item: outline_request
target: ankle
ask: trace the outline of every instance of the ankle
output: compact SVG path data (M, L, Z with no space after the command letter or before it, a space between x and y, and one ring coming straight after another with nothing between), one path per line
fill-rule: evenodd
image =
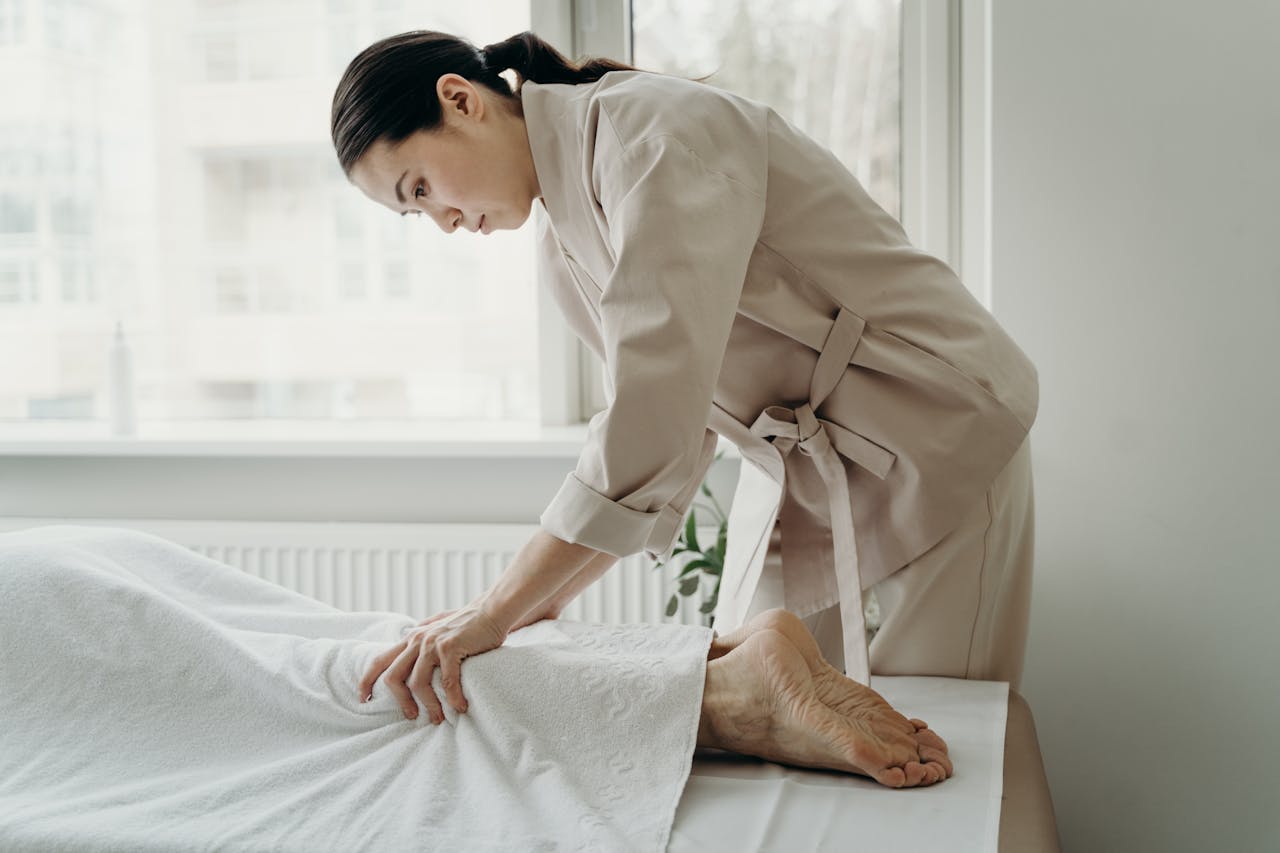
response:
M731 683L732 674L726 672L727 664L718 658L708 661L704 685L701 717L699 723L697 745L721 749L731 749L731 738L727 736L732 727L730 721L740 703Z

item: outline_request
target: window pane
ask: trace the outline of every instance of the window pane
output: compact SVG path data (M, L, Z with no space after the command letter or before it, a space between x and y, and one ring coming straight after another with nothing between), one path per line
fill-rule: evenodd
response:
M896 217L900 215L900 0L632 0L633 65L692 78L713 74L706 82L764 103L836 154L879 204Z
M106 417L108 352L118 318L132 344L140 419L309 418L483 419L536 421L538 393L533 230L444 234L430 218L403 218L368 199L341 174L329 137L330 100L342 71L355 54L380 37L414 29L440 29L485 45L530 27L528 0L449 5L403 0L50 0L41 3L0 1L0 61L6 79L31 79L33 84L8 88L0 102L0 419Z

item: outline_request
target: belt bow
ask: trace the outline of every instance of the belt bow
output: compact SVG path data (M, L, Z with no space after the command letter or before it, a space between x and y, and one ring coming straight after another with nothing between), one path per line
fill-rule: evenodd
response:
M835 387L850 363L865 324L861 317L842 307L837 315L820 352L811 382L810 399L793 407L772 405L763 409L749 429L754 435L770 440L785 460L795 446L813 461L826 487L831 533L831 564L836 580L841 619L846 676L869 686L870 675L858 558L846 470L841 453L883 479L895 457L887 450L838 424L817 416L815 410ZM780 516L784 554L787 549L787 530L793 531L793 542L808 519L785 490Z

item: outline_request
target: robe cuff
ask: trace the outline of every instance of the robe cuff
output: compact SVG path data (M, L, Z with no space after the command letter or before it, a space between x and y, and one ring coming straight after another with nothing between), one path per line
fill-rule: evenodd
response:
M568 542L584 545L620 558L644 551L653 558L665 561L670 558L684 517L669 504L651 512L637 511L609 498L584 484L573 470L566 477L557 493L539 517L540 526L549 533Z

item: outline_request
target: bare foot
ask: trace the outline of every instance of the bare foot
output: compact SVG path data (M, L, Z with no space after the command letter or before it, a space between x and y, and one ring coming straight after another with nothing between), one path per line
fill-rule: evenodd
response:
M944 742L921 721L909 719L896 712L878 693L842 675L823 660L803 623L787 611L769 612L748 623L749 632L724 638L734 640L709 662L704 703L704 725L700 728L699 745L723 748L789 764L859 773L892 788L934 784L953 773Z
M898 722L905 719L913 725L921 745L921 757L927 763L937 763L945 772L943 779L953 774L953 767L949 759L945 741L921 719L904 717L892 708L878 692L847 677L823 658L815 640L800 618L783 608L775 608L760 613L726 638L735 643L764 628L775 630L787 637L805 659L814 678L815 688L820 701L841 715L872 716L883 716Z

